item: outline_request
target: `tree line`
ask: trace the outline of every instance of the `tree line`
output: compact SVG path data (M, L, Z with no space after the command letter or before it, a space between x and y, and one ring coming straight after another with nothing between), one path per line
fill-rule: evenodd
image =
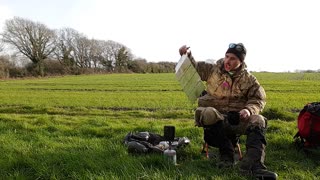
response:
M62 75L69 74L100 73L126 73L130 72L139 73L153 73L174 72L175 63L166 61L155 63L149 62L145 59L139 58L135 58L130 49L121 43L110 40L106 40L90 39L85 35L72 28L66 28L55 30L49 28L44 24L19 17L15 17L5 21L4 29L0 36L0 77L14 77L37 76Z

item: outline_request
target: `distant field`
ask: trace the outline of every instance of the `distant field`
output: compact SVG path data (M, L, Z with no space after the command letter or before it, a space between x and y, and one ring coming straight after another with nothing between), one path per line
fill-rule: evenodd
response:
M0 80L0 177L6 179L10 178L33 179L179 179L248 179L248 177L240 176L236 169L228 170L221 170L214 167L216 159L210 160L204 159L200 152L202 141L202 129L193 126L193 111L197 106L190 103L175 78L174 74L110 74L108 75L70 76L50 78L15 80ZM299 111L307 102L320 101L320 73L254 73L267 92L267 104L263 114L269 119L267 156L266 165L279 174L281 179L317 179L320 175L319 161L304 156L301 152L297 152L292 145L292 137L296 131L296 117ZM166 163L161 155L135 156L129 155L121 142L125 135L131 131L149 131L162 134L163 126L170 124L176 126L176 135L189 137L192 143L178 154L178 160L179 166L172 166Z

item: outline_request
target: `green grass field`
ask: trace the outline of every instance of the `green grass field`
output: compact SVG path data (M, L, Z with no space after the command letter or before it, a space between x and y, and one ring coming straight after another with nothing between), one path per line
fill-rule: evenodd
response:
M249 177L240 175L237 168L229 169L218 169L214 166L218 159L207 159L200 153L203 141L203 129L194 127L193 118L193 112L197 105L189 103L187 98L176 79L174 74L111 74L105 75L70 76L50 78L15 80L0 80L0 179L244 179L250 179ZM296 132L296 118L300 109L308 102L319 101L320 73L255 73L259 81L264 87L267 94L267 105L263 113L269 120L269 127L267 133L268 142L266 164L270 170L277 172L280 179L320 179L320 154L308 156L296 150L293 144L293 137ZM170 165L160 154L155 154L136 156L129 154L122 141L126 134L131 131L148 131L163 134L163 125L175 125L177 137L187 137L191 140L191 144L183 149L178 150L178 166ZM241 150L245 150L243 142Z

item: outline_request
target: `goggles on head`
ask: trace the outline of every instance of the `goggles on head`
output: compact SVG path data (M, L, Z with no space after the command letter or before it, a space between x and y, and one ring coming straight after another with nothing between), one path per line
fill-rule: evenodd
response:
M242 43L237 44L233 43L230 43L229 46L229 48L237 50L239 52L246 54L246 52Z

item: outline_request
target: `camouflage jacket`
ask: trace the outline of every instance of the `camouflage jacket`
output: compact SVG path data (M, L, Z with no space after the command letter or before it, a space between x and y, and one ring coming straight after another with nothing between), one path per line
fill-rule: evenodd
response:
M256 77L247 71L245 63L242 64L240 68L236 73L231 76L229 73L224 70L223 63L223 59L218 60L215 64L212 64L204 62L197 62L191 57L192 64L194 65L202 80L202 81L206 81L207 87L207 94L203 96L198 98L198 106L203 107L213 107L222 113L225 113L229 111L239 111L244 108L249 110L251 114L259 114L263 109L266 103L266 95L264 90L257 80Z

